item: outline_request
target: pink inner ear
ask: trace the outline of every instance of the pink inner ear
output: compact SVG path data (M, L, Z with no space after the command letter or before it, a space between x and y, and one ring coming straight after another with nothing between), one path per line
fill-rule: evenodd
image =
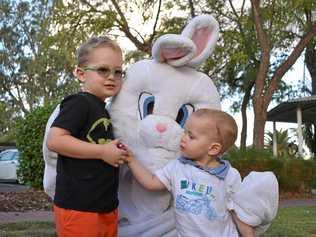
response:
M169 60L174 60L179 59L186 55L187 53L187 51L182 48L164 48L162 49L161 50L161 55L162 61Z
M205 48L210 37L212 32L210 32L208 27L203 27L195 31L192 37L192 40L195 44L197 48L196 52L194 56L194 58L199 55L201 54L201 53Z

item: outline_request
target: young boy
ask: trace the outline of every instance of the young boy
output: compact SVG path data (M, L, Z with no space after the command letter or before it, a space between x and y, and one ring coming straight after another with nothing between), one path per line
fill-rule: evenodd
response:
M230 194L236 190L241 182L241 178L239 172L231 166L228 161L222 160L219 158L226 150L234 144L237 136L237 126L233 118L226 113L218 110L204 109L199 109L190 116L185 125L185 131L180 143L181 157L169 163L163 168L152 174L148 171L130 154L126 161L137 181L146 188L150 190L160 190L167 189L173 194L177 231L179 236L197 236L220 237L238 237L238 232L233 221L234 220L242 236L246 237L255 237L254 232L252 228L239 220L234 213L229 211L227 207L230 200Z
M119 140L114 140L110 118L105 108L105 99L117 94L121 88L123 75L122 66L123 61L120 47L113 41L106 37L92 37L77 50L77 66L74 70L74 74L82 84L82 92L67 97L61 102L59 115L53 123L48 135L47 144L49 149L58 153L56 184L56 189L54 199L54 212L58 236L67 237L79 236L100 237L117 237L118 177L119 171L118 167L127 152L118 148Z

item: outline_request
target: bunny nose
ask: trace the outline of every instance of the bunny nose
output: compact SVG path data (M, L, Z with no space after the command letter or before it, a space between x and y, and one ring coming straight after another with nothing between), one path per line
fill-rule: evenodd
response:
M165 132L167 128L165 124L163 123L159 123L157 124L156 125L156 130L160 133L161 133Z

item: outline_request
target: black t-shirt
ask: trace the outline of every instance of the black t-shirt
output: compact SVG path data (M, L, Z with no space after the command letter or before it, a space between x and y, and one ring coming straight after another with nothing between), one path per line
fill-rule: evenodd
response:
M103 212L109 212L115 209L118 205L118 179L119 169L111 166L99 159L79 159L58 155L57 165L56 188L54 200L55 205L62 208L82 211ZM85 92L79 92L78 94L72 95L65 98L60 105L60 113L53 123L51 127L58 127L69 131L71 135L81 140L92 143L103 144L110 140L114 139L112 127L109 115L105 108L105 103L95 96Z

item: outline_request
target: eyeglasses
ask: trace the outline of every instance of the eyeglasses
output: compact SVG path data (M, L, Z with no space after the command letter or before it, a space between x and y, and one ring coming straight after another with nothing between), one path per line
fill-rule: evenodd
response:
M108 78L111 74L114 78L118 79L122 79L125 75L125 73L122 69L118 68L111 68L107 66L86 66L88 67L83 67L82 70L87 71L94 71L98 73L101 76L105 78Z

